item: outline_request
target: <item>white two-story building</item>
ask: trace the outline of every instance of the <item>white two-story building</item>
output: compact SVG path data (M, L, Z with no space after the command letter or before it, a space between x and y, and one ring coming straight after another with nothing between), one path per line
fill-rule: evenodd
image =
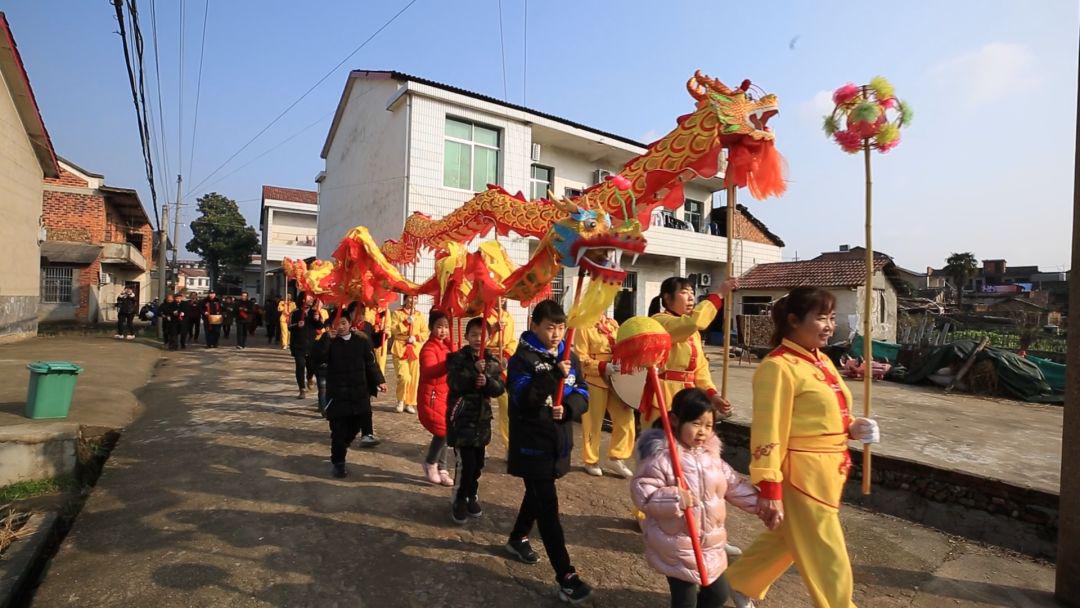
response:
M281 269L282 261L285 257L302 260L316 256L318 201L318 193L314 191L263 185L262 190L262 202L260 215L261 253L258 258L261 269L262 284L253 290L245 280L245 288L253 294L258 293L264 298L280 297L285 294L286 282Z
M536 200L550 190L558 196L572 196L621 168L629 160L647 151L644 143L462 89L392 71L352 71L348 78L321 154L326 169L318 175L318 257L327 259L347 230L357 225L367 226L377 242L400 236L406 218L416 210L439 219L493 183ZM686 183L686 201L681 211L657 213L646 233L648 248L631 269L613 312L617 319L644 314L664 279L671 276L695 276L702 291L726 275L726 241L714 220L714 192L722 189L722 180L717 178ZM781 241L740 208L736 270L741 273L758 263L781 261ZM514 236L499 238L515 263L525 263L538 240ZM418 263L405 271L409 278L421 283L434 272L434 255L423 255ZM554 296L569 306L569 274L554 284ZM519 327L525 326L526 310L511 304Z

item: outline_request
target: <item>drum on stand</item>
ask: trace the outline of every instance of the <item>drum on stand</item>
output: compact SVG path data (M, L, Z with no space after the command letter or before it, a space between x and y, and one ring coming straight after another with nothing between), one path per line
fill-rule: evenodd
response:
M639 409L642 397L645 389L648 372L644 368L631 374L613 373L610 377L610 382L613 390L622 401L634 409Z

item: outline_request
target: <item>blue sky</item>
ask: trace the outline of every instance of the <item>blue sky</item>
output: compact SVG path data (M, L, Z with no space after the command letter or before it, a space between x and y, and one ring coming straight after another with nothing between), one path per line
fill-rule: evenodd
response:
M786 241L785 260L863 242L863 179L861 158L844 154L820 132L820 116L829 110L828 92L845 82L886 75L915 110L915 120L897 150L874 157L875 246L911 269L939 266L953 250L1052 269L1069 265L1078 51L1078 5L1072 0L873 4L804 1L743 6L713 1L531 1L528 7L527 68L525 60L524 0L502 0L508 100L644 141L665 134L692 105L683 85L696 68L732 84L746 77L781 98L781 115L769 122L790 165L790 189L784 199L750 203L753 212ZM210 1L197 125L194 112L204 0L185 0L183 124L178 138L180 1L155 0L171 193L181 157L186 190L197 184L407 2ZM252 224L257 224L261 184L314 189L314 177L322 167L319 152L349 68L396 69L498 97L504 96L498 0L419 1L228 165L185 198L184 222L194 220L194 198L212 189L236 199ZM110 185L137 187L150 205L114 11L108 2L2 1L58 154L105 176ZM148 64L153 59L149 0L140 3ZM156 88L149 91L156 115Z

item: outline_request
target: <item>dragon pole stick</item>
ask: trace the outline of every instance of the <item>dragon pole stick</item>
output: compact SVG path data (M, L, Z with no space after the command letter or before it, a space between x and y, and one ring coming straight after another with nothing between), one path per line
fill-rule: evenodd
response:
M863 139L865 175L865 197L866 281L864 289L863 331L864 347L864 417L869 418L871 414L871 407L873 376L873 357L872 322L874 259L872 240L872 181L870 147L869 139ZM862 483L862 494L868 496L871 492L871 444L863 444ZM864 96L867 88L864 87Z
M568 329L565 338L565 343L562 361L569 361L576 328L572 327ZM573 308L576 308L580 301L585 273L583 269L579 267L574 295L574 301ZM559 382L557 391L554 402L554 407L560 407L562 404L566 377L564 376Z
M723 351L721 397L727 400L730 359L732 314L733 306L733 298L729 296L724 300L723 321ZM736 203L737 186L730 183L727 187L727 203L726 232L727 264L726 278L731 280L736 274L733 266L734 222L734 211Z
M676 442L668 415L663 393L660 387L660 383L656 366L651 364L648 368L647 382L644 399L654 400L654 407L658 408L660 419L668 442L673 471L676 477L679 488L684 489L688 488L683 475ZM696 523L692 509L685 509L683 512L686 523L688 534L690 538L700 579L703 583L708 580L706 566L701 546Z

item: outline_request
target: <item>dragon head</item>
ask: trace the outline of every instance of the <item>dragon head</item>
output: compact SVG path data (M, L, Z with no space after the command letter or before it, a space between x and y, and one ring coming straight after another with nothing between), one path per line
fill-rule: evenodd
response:
M552 196L555 205L569 215L554 223L549 234L552 246L558 257L557 262L562 266L571 268L580 267L595 279L600 279L605 282L621 284L627 272L621 266L622 254L627 253L633 256L631 264L645 251L646 241L642 234L641 226L635 219L613 228L610 216L603 210L583 207L567 199L557 200Z
M773 140L774 135L767 126L768 120L779 112L778 99L774 93L756 95L751 89L751 82L745 79L737 89L731 89L718 80L704 75L698 70L688 81L686 87L690 94L697 102L697 109L709 107L715 111L721 124L720 134L726 139L737 137L748 137L754 140Z

